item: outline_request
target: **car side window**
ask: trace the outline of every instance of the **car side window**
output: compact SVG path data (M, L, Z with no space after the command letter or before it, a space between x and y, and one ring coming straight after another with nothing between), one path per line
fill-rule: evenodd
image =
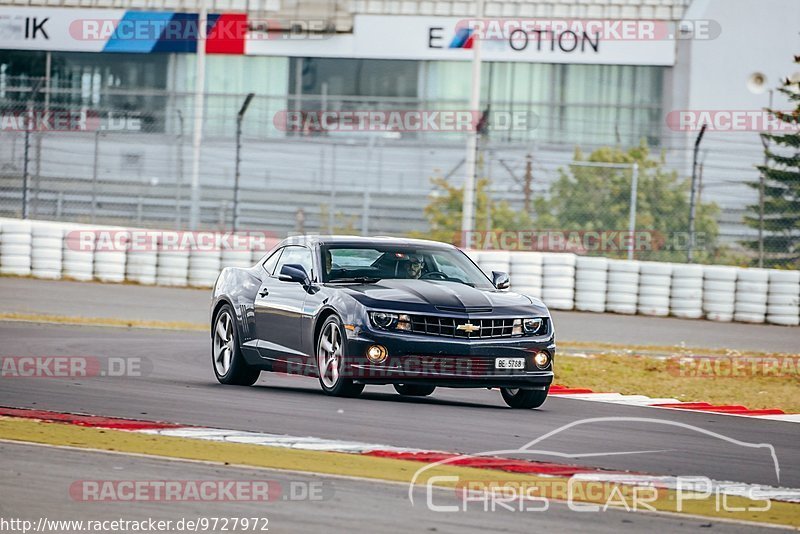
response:
M287 264L299 264L303 266L309 276L312 276L312 258L311 251L305 247L295 246L290 246L285 248L277 264L275 271L276 276L279 274L283 266Z
M275 252L264 262L263 266L267 273L272 277L277 263L281 255L285 248L280 248Z

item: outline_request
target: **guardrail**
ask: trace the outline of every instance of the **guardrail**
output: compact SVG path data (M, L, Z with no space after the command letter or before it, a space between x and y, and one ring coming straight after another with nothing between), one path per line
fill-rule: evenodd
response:
M552 309L660 316L800 326L800 271L794 271L633 261L581 256L569 253L482 251L469 250L469 254L485 272L504 271L510 274L513 290L541 299ZM161 247L162 242L179 241L180 232L143 230L156 236L156 246L128 248L124 240L139 229L34 220L0 219L0 273L51 279L93 280L176 286L211 287L221 269L230 266L250 266L279 241L275 236L247 242L249 248L217 246ZM122 238L123 245L111 246L92 239L101 233Z

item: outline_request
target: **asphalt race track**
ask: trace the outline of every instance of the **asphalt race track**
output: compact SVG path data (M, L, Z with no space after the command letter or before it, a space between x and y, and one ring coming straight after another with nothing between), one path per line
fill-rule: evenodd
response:
M658 474L708 476L712 479L800 487L800 451L797 447L797 427L793 423L712 414L605 404L551 397L541 410L519 411L506 408L498 391L439 389L431 398L409 399L398 396L390 386L368 387L360 399L331 398L322 394L316 379L263 373L256 386L249 388L218 385L211 371L209 341L203 332L90 327L0 322L3 356L77 356L141 358L146 376L129 377L43 378L4 378L0 390L0 405L158 420L222 428L359 441L378 444L471 453L518 448L545 433L581 419L603 417L651 418L651 422L614 421L580 426L546 439L537 449L572 454L648 451L652 452L575 459L572 463ZM776 480L773 464L766 450L755 451L684 428L660 424L656 421L671 421L692 425L743 441L773 444L781 467L780 481ZM564 458L515 453L517 457L565 462Z
M405 485L261 470L234 468L94 452L46 449L40 446L0 443L0 475L4 482L13 482L16 490L4 492L0 508L0 514L37 521L43 514L52 519L112 520L122 517L129 520L155 519L176 521L206 517L268 518L270 532L352 532L357 525L365 531L377 533L405 531L452 532L519 532L534 525L543 531L562 531L575 517L565 504L554 502L547 511L535 515L501 511L488 513L478 510L447 514L430 511L424 506L409 506ZM253 480L273 482L285 489L292 484L314 484L321 489L321 499L278 499L271 502L227 502L221 503L165 502L76 502L67 490L73 483L87 478L87 472L92 480L115 479L132 480ZM690 532L702 527L736 533L774 530L688 518L650 514L632 514L611 510L602 514L593 514L591 531L599 534L623 532ZM46 470L41 469L43 453L51 458ZM442 504L447 503L448 493L442 491Z

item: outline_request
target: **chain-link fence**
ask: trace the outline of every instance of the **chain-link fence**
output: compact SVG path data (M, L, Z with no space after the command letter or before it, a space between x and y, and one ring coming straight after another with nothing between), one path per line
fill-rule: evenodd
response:
M690 235L690 139L663 131L650 119L621 131L618 125L592 125L616 132L617 146L582 144L580 156L550 121L528 121L518 129L500 124L503 111L492 110L493 120L479 146L479 176L486 207L478 206L475 228L497 242L499 236L520 238L516 246L655 260L686 261L691 247L694 261L747 264L755 260L753 248L743 245L757 234L742 221L757 198L748 182L758 178L754 168L760 157L758 139L720 143L705 151L696 173L694 234ZM103 89L103 94L83 94L79 88L54 86L45 91L38 79L19 79L0 88L0 215L145 227L188 228L194 210L199 228L227 229L233 226L236 176L237 115L246 95L205 95L204 131L197 164L193 159L194 96L172 92ZM238 227L283 233L306 232L433 236L461 241L458 189L463 181L466 132L457 128L406 128L341 128L342 118L359 110L404 116L424 110L464 110L462 103L391 98L289 97L255 96L241 122ZM336 112L337 128L316 127L330 110ZM646 157L638 142L643 138L654 146ZM521 116L537 116L530 105ZM300 127L289 127L293 116Z

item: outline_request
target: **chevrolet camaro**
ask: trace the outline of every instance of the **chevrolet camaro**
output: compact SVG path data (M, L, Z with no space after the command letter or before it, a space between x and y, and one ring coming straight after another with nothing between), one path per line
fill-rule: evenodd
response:
M452 245L413 239L315 236L287 238L250 268L224 268L215 284L211 309L212 364L217 380L224 384L253 385L263 370L316 377L325 393L338 396L358 396L366 385L392 385L400 395L423 396L432 394L436 387L497 388L511 408L535 408L543 405L553 379L554 329L547 307L538 299L509 291L509 275L493 271L491 279L464 253Z

